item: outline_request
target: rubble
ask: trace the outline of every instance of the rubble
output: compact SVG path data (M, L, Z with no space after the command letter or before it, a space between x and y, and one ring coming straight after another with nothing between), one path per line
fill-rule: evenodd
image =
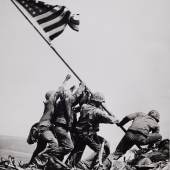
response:
M129 155L125 158L121 160L116 160L112 162L112 166L109 170L170 170L169 151L170 145L170 141L169 139L165 139L160 142L160 144L152 148L133 149L129 151L130 155ZM10 155L9 154L8 158L1 157L0 160L0 170L37 170L37 168L33 166L28 166L28 164L24 164L22 160L18 161L16 161L14 157ZM90 170L88 164L88 162L84 160L79 163L77 167L71 168L71 170ZM60 165L60 168L56 168L48 166L43 167L45 168L41 168L39 169L51 170L56 169L65 170ZM95 170L99 169L95 166Z

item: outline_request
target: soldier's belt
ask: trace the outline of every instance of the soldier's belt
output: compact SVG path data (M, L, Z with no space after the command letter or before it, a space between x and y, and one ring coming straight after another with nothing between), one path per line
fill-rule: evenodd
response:
M60 126L58 127L63 127L64 129L68 129L68 125L63 123L55 122L54 126L55 124L56 127Z

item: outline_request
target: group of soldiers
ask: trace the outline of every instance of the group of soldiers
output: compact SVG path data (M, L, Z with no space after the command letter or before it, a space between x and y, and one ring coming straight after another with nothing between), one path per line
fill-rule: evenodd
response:
M45 96L46 101L44 103L44 111L42 116L39 121L32 126L27 141L30 144L37 143L37 146L31 158L29 163L25 165L25 168L35 167L39 168L50 167L50 166L56 169L71 169L79 166L83 154L87 145L94 151L94 153L89 166L89 169L96 169L96 168L105 170L111 167L113 160L117 160L123 155L134 145L140 146L143 145L148 145L149 148L161 141L162 137L159 133L159 127L158 123L160 118L159 111L153 110L146 114L139 112L128 115L120 121L113 115L106 113L102 106L105 101L104 96L99 92L91 93L84 83L80 83L78 89L74 86L66 90L66 85L71 76L67 75L61 86L55 91L48 91ZM115 124L121 127L131 120L133 120L131 125L121 140L113 153L110 153L110 148L107 140L98 135L99 127L99 123Z

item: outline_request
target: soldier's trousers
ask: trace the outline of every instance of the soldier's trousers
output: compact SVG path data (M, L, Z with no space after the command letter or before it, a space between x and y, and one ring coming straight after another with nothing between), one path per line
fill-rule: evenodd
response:
M91 161L91 168L94 165L97 160L99 152L100 152L101 146L103 140L104 139L100 137L96 134L88 135L80 134L79 134L78 133L77 138L75 142L74 148L70 154L67 160L66 159L66 163L72 167L76 166L79 162L81 159L86 146L88 146L96 153L93 157ZM110 152L109 148L105 150L109 150L105 152Z
M136 144L137 145L145 145L152 144L161 140L162 138L162 136L160 134L156 133L152 133L147 136L144 135L134 131L130 131L130 129L124 136L121 140L116 148L116 150L114 154L115 155L120 157L121 156L127 152L125 151L128 151L132 146Z
M55 126L53 130L54 130L55 137L57 138L58 143L59 147L55 150L55 155L62 161L65 155L69 153L73 150L74 147L70 134L67 129L61 126Z
M38 153L39 152L40 152L35 158L35 160L34 158L36 164L43 166L47 163L50 157L57 158L57 154L56 156L58 146L58 142L53 133L48 127L41 127L40 130L41 132L40 133L39 140L41 140L40 144L43 144L43 146L41 145L37 145L37 150L35 150L33 155ZM45 146L47 147L43 150L43 147ZM41 153L41 148L43 151Z
M83 160L79 161L79 163L77 165L78 168L83 169L85 167L85 169L89 169L93 166L92 164L94 160L96 157L97 153L93 152L95 153L93 153ZM110 153L110 147L108 141L106 141L103 137L99 136L98 137L100 144L102 144L104 140L105 144L104 142L104 148L102 156L102 162L105 160ZM81 168L82 166L83 168Z
M29 164L35 163L33 162L36 160L34 160L36 156L46 148L47 142L44 140L40 138L39 139L37 143L36 149L35 149L29 162Z
M47 128L46 127L42 128L41 127L41 132L40 137L41 141L40 144L47 144L47 146L44 151L43 148L44 146L37 145L37 150L35 150L33 155L38 154L36 153L41 152L34 158L36 164L44 166L48 161L50 157L51 158L55 161L57 159L58 159L62 160L66 154L68 154L73 149L73 145L71 139L71 138L68 132L65 128L61 127L58 126L53 129L53 132Z
M137 145L145 145L152 144L161 140L162 138L162 136L160 134L156 133L152 133L147 136L144 135L140 133L133 131L128 130L124 136L121 140L116 148L115 152L109 155L107 159L106 159L104 163L104 168L102 169L107 169L111 166L111 162L118 159L129 150L132 146Z

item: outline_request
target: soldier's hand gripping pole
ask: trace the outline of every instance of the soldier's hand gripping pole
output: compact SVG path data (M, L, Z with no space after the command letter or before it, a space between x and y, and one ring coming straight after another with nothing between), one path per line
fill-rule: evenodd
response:
M64 80L62 84L65 85L67 81L71 78L71 75L69 74L68 73Z
M107 108L102 104L101 103L102 108L111 116L115 117L115 122L114 123L119 127L126 133L126 129L122 126L118 126L119 121L118 120L117 118L116 120L116 116L109 112ZM87 90L92 94L92 91L84 84ZM81 83L85 83L83 82L81 81Z
M114 116L114 115L110 113L104 105L102 105L102 107L110 116ZM126 133L126 129L122 126L119 126L117 123L119 122L116 122L116 125L119 127Z
M128 131L122 126L121 126L117 123L115 124L119 127L126 133ZM105 106L102 105L103 109L111 116L115 116L113 115L107 110ZM142 149L140 145L135 145L140 149Z

